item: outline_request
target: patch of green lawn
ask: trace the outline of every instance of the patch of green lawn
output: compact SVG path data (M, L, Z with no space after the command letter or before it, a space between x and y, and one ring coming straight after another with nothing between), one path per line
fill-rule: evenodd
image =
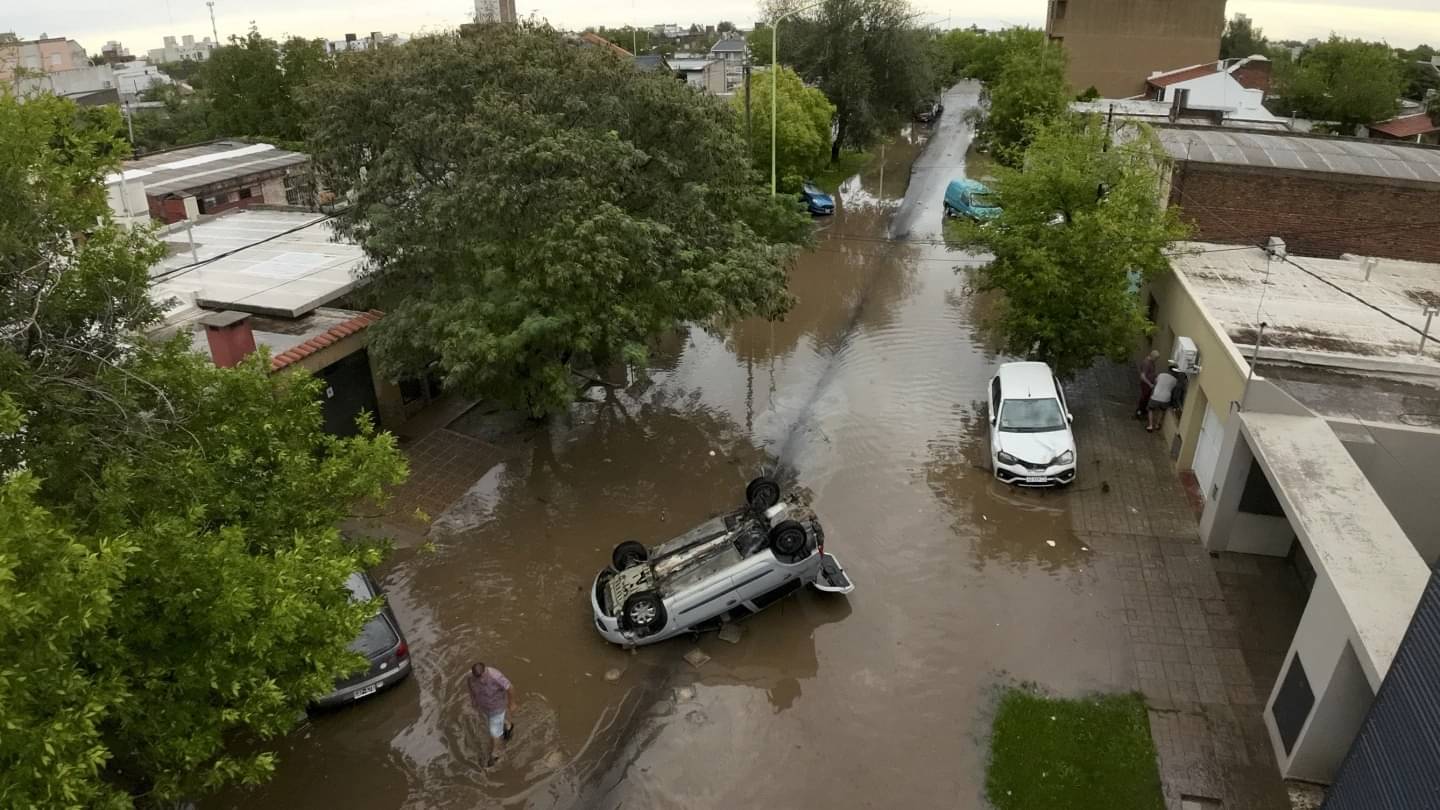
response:
M986 790L990 803L999 810L1163 810L1164 805L1154 748L1143 698L1137 693L1099 696L1078 700L1048 698L1024 689L1010 689L1001 700L994 723Z
M867 151L858 151L842 150L838 161L829 164L826 169L810 178L821 188L827 192L833 194L838 190L839 185L847 179L863 170L873 159L874 153Z

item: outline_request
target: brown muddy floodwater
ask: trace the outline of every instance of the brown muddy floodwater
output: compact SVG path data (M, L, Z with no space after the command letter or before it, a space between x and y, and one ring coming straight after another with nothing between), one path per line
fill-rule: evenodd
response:
M800 303L783 323L746 322L719 336L694 328L657 359L649 375L610 399L587 400L548 426L498 441L495 465L463 482L465 493L434 517L430 549L405 541L380 574L415 654L415 675L394 691L309 721L282 743L276 778L258 790L230 792L206 808L896 808L981 807L988 717L998 685L1030 679L1065 693L1107 686L1116 627L1085 593L1094 577L1070 531L1066 494L1014 492L994 482L986 468L984 388L1000 361L976 332L984 304L971 294L966 259L939 245L943 185L963 172L969 133L960 118L976 99L972 86L948 93L944 118L932 131L917 126L886 148L883 188L878 164L842 186L839 213L819 223L819 246L798 261L790 281ZM776 463L811 493L833 550L858 586L848 598L805 591L742 623L740 642L674 640L627 653L601 640L592 623L586 589L622 538L659 542L738 502L748 477ZM482 731L467 703L464 672L478 658L501 668L517 686L517 737L498 768L484 770ZM476 434L482 421L471 414L450 424L452 432ZM681 657L697 645L713 659L696 669Z

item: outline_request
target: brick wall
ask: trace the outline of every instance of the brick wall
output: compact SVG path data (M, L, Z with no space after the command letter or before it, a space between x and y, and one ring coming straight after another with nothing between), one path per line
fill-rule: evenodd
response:
M1334 258L1346 253L1440 263L1440 184L1425 184L1198 163L1181 161L1175 165L1170 201L1181 208L1181 217L1193 226L1195 240L1239 244L1263 244L1270 235L1284 238L1291 254Z
M161 197L147 197L150 216L167 224L178 222L187 218L183 199L171 196Z

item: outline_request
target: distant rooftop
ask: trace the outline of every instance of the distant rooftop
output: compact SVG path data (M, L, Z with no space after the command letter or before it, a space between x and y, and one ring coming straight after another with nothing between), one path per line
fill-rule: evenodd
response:
M686 58L675 57L668 60L671 67L677 71L692 71L703 70L707 65L711 64L716 60L704 57Z
M736 37L719 40L710 50L712 53L719 52L743 52L746 47L746 43L745 39Z
M1185 247L1214 252L1183 254L1172 259L1172 267L1182 275L1195 296L1248 359L1262 321L1266 324L1260 360L1284 361L1370 373L1419 375L1427 385L1440 378L1440 318L1436 319L1423 356L1417 354L1426 305L1440 305L1440 265L1379 258L1367 282L1364 264L1360 258L1331 259L1291 256L1292 263L1272 261L1267 272L1266 251L1190 242Z
M1173 106L1171 102L1140 99L1098 99L1091 101L1073 101L1070 106L1075 112L1109 115L1112 109L1117 117L1155 124L1170 124L1169 117ZM1280 119L1265 111L1253 112L1224 109L1211 109L1191 104L1174 123L1185 125L1214 126L1214 122L1207 112L1223 112L1224 118L1219 126L1232 128L1273 130L1279 132L1291 132L1286 119Z
M1288 169L1440 183L1440 149L1356 139L1227 130L1166 127L1156 131L1168 153L1177 160L1267 168Z
M1368 129L1373 132L1377 131L1396 138L1412 138L1419 135L1440 131L1440 126L1430 114L1423 112L1421 113L1402 116L1385 121L1369 125Z
M296 318L282 318L260 315L248 316L247 320L252 330L256 345L269 349L272 372L291 366L323 348L367 328L380 320L382 314L377 311L361 312L328 308L320 308ZM186 334L194 351L212 357L203 322L206 311L195 310L183 319L160 329L152 334L154 339L165 340L177 334Z
M147 195L181 192L307 162L310 158L304 154L281 149L268 144L249 144L233 141L217 142L157 153L125 161L123 165L123 179L142 181ZM121 177L118 173L107 178L107 182L114 182Z
M152 277L164 277L151 290L157 300L177 299L167 308L167 322L186 317L196 308L231 310L296 318L332 301L357 286L357 273L364 261L363 250L352 243L335 241L329 222L303 227L324 216L316 213L280 211L239 210L193 226L199 260L215 259L192 269L183 269L194 263L185 230L180 227L162 237L171 254L151 271ZM266 239L271 240L223 258L215 258L234 249Z

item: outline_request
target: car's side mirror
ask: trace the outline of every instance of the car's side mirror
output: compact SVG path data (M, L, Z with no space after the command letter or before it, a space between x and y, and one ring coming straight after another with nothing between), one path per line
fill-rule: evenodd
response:
M1073 425L1074 419L1073 413L1066 412L1067 421Z

